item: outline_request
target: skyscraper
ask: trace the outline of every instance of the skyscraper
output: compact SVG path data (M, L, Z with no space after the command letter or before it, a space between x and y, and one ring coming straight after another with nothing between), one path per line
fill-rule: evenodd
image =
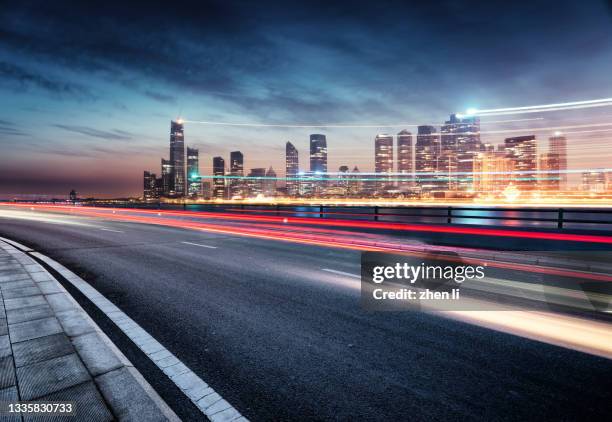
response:
M159 196L158 195L156 184L156 177L155 173L151 173L147 171L144 171L143 190L143 197L145 201L155 199Z
M310 134L310 171L312 172L327 173L327 149L326 136L321 134Z
M489 150L478 154L474 159L473 172L473 189L476 195L483 198L491 199L500 196L505 189L511 184L511 176L513 169L513 161L502 151L491 151Z
M411 181L413 169L412 158L413 153L412 150L412 134L406 130L402 130L397 135L397 172L401 174L397 177L401 180L397 183L399 187L411 186Z
M438 161L440 153L440 139L435 127L423 125L418 127L417 139L415 149L415 166L417 182L423 193L428 193L437 190L441 188L439 180L438 167Z
M387 189L392 183L392 179L390 175L380 175L383 174L390 174L393 170L393 136L386 134L378 134L375 138L375 170L377 181L377 190L380 194Z
M197 196L201 194L201 178L199 172L199 150L194 148L187 147L187 170L188 188L188 192L190 196Z
M566 171L568 170L567 155L567 140L565 136L560 132L555 132L554 136L549 138L549 145L550 153L558 155L559 179L559 190L567 190L567 180L568 180Z
M473 171L474 160L478 153L482 152L482 145L480 139L480 122L478 117L473 117L459 118L453 113L441 128L441 147L440 156L438 162L438 170L441 176L445 177L446 185L446 189L452 191L458 190L463 191L471 190L474 186L471 178Z
M502 147L508 158L512 159L514 166L516 185L520 191L528 191L535 190L537 186L537 172L538 165L537 144L535 135L529 135L509 138L506 138Z
M291 142L286 142L286 178L287 196L294 197L298 195L299 185L299 181L295 180L298 176L299 170L299 162L298 151L295 147Z
M213 198L218 199L226 199L225 178L225 163L223 157L213 157Z
M172 189L173 183L173 167L171 161L161 158L161 168L162 190L162 195L167 196L171 196L175 194Z
M174 193L177 196L185 196L185 183L186 179L185 174L185 156L184 137L183 124L175 121L171 121L170 146L170 161L172 165L172 170L173 174L172 179L172 185L170 191Z
M244 159L243 154L239 151L232 151L230 154L230 174L232 177L229 182L230 198L237 197L244 197L246 185L244 179L242 179L244 176Z

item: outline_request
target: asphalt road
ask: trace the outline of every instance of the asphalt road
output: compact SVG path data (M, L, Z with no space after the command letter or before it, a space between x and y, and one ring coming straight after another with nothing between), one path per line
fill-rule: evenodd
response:
M192 231L176 228L75 217L49 215L48 221L0 218L0 235L23 243L55 259L78 273L131 317L251 420L589 420L606 420L612 396L612 361L426 313L366 313L359 305L359 279L327 270L358 274L360 254L356 251ZM200 418L176 391L164 383L142 356L128 350L128 356L183 419ZM129 349L129 340L119 341L121 350ZM112 330L108 323L101 324L105 330Z

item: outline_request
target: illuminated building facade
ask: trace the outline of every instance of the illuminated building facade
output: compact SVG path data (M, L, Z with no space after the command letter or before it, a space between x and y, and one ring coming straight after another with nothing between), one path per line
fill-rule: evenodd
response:
M243 178L244 176L244 157L241 151L232 151L230 154L230 174L232 177L229 181L229 192L230 198L243 197L245 196L246 184Z
M515 184L520 191L531 191L537 189L537 174L538 166L537 143L534 135L523 136L508 138L504 139L504 144L501 146L507 157L513 161L515 176Z
M194 148L187 147L187 168L188 190L188 194L193 197L201 195L201 178L199 168L199 150Z
M185 187L186 180L185 173L185 156L184 135L183 124L175 121L171 121L170 146L170 161L172 164L172 170L173 174L172 179L172 185L170 191L176 196L184 196L186 192Z
M157 190L157 185L156 180L157 182L156 174L148 171L144 171L143 186L143 197L145 201L156 199L160 196Z
M399 173L398 179L399 177L398 188L407 187L413 184L411 180L413 175L413 160L412 137L411 131L403 130L396 135L397 151L397 173Z
M422 193L428 194L441 188L439 179L438 166L438 160L440 153L440 138L435 127L424 125L418 127L417 139L415 147L415 165L416 179L419 187Z
M248 188L248 193L249 197L256 197L264 194L264 189L266 172L266 168L253 168L248 175L249 179L247 180Z
M560 185L560 176L559 172L560 168L560 158L558 154L550 152L542 154L541 153L538 177L538 186L541 191L559 191Z
M559 189L563 190L567 189L567 184L568 180L566 171L568 170L567 151L567 138L560 132L555 132L554 136L549 138L549 147L550 153L558 155L559 169Z
M218 156L213 158L213 198L218 199L227 199L225 184L226 186L225 177L225 162L223 158Z
M483 198L496 198L512 183L513 161L502 151L497 152L493 151L478 153L473 161L473 189L476 196Z
M272 197L276 196L277 186L277 175L271 166L266 172L265 177L263 189L265 197Z
M299 190L299 180L292 180L298 178L299 168L299 160L298 151L295 147L290 141L286 143L285 157L286 179L286 185L287 195L290 197L294 197L298 196Z
M172 191L174 173L172 164L170 160L161 159L161 168L162 190L162 196L173 196L174 194L173 189Z
M378 134L375 138L375 170L377 181L377 191L381 193L390 188L392 184L392 177L388 174L393 172L393 136L386 134Z

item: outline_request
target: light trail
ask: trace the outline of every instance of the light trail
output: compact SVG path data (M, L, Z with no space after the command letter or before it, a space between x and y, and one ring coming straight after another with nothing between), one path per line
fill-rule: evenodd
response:
M578 101L528 106L513 107L489 109L470 109L464 114L459 114L458 117L470 117L477 116L481 117L507 115L541 112L558 111L573 110L578 109L598 107L612 106L612 98L599 99Z
M426 125L438 126L438 123L422 123L418 124L410 123L358 124L345 124L335 123L317 124L313 123L295 124L252 123L242 122L205 121L193 120L186 120L182 119L181 122L188 123L212 126L249 127L276 128L392 128L415 127ZM497 124L544 120L541 116L536 118L512 119L505 120L489 121L481 122L481 124Z
M570 242L581 242L603 244L612 244L612 236L548 232L470 227L448 226L425 224L394 223L375 221L360 221L333 219L316 219L304 217L292 217L289 221L293 224L321 226L331 227L358 228L373 230L385 230L423 233L438 233L464 235L472 235L557 241ZM277 216L239 215L231 213L184 211L132 210L113 208L77 207L57 205L37 205L33 206L23 204L1 203L0 205L22 208L30 208L47 209L51 211L77 213L85 215L89 214L106 218L134 218L125 214L127 213L154 214L168 216L197 217L210 219L261 222L272 222L284 224L285 217ZM156 221L161 219L152 219Z

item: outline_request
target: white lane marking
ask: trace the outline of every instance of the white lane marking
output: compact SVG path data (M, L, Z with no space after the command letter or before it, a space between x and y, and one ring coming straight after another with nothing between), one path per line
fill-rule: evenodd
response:
M219 394L146 331L87 282L60 264L44 255L33 251L32 254L45 262L61 274L64 278L78 289L124 332L140 350L144 352L153 362L198 408L210 421L232 421L249 422L245 417Z
M322 268L322 271L324 271L336 274L341 275L347 276L355 278L361 278L361 276L359 275L345 272L331 269Z
M105 228L99 228L100 230L112 232L119 233L124 233L124 231L117 230Z
M196 246L213 249L217 249L219 247L207 245L190 242L189 242L184 241L180 243Z

